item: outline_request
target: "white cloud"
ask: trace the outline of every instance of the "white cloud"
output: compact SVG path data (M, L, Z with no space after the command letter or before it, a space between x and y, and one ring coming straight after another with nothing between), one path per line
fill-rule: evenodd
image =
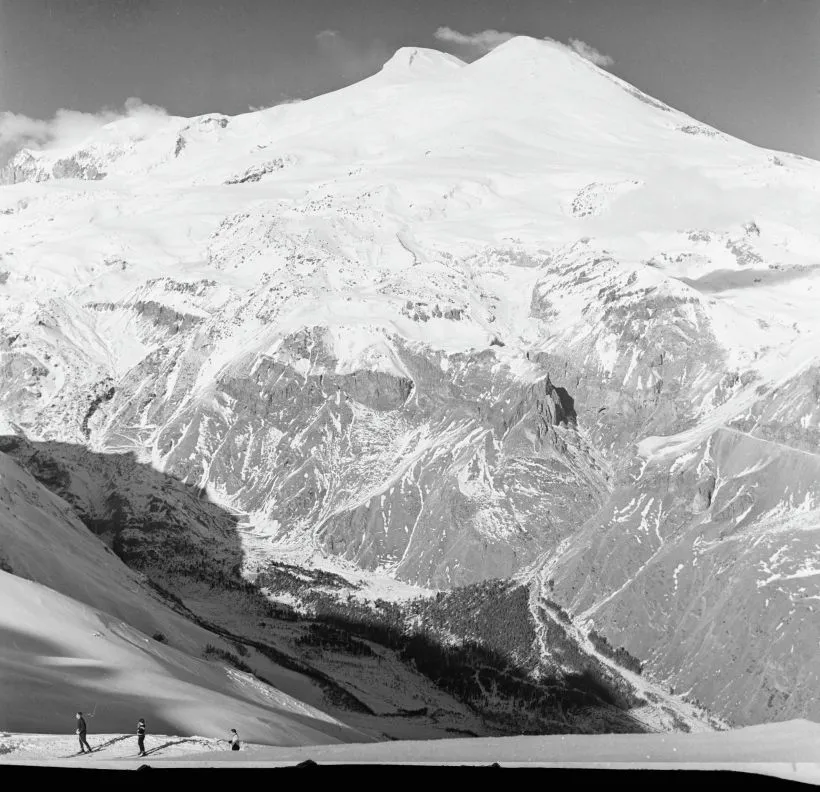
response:
M304 99L297 97L293 97L283 94L282 94L279 100L270 104L256 105L248 105L248 112L257 112L267 110L282 105L301 103Z
M502 32L492 29L470 34L461 33L448 27L441 26L433 33L436 39L450 43L477 49L484 52L488 52L503 43L515 37L514 33Z
M571 38L569 41L569 46L580 55L594 64L603 68L607 68L613 65L614 61L610 56L603 54L591 45L579 39Z
M438 40L461 47L477 55L485 54L520 34L505 32L491 29L469 34L462 33L451 28L442 26L435 31L434 36ZM545 36L543 40L564 46L598 66L605 68L612 66L614 62L610 56L603 54L591 45L577 38L571 38L567 45Z
M12 156L23 148L36 149L47 149L69 147L80 143L106 124L125 118L136 118L148 121L167 115L166 111L159 107L143 103L139 98L128 98L121 110L104 109L95 114L66 109L59 109L52 119L42 120L11 112L0 112L0 166L9 160Z

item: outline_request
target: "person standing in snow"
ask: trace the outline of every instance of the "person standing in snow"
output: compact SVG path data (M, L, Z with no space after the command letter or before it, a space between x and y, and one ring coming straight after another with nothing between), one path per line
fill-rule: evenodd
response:
M139 756L145 756L146 754L144 744L145 735L146 731L146 727L145 720L141 718L138 722L137 731L139 752Z
M76 732L79 738L80 752L83 753L91 753L92 749L86 740L87 726L84 718L82 712L76 712L77 725Z
M230 740L231 750L236 751L240 750L240 743L236 729L231 729L231 735Z

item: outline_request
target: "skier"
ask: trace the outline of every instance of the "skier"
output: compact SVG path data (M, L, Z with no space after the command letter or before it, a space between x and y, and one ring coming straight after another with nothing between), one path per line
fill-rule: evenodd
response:
M141 718L138 722L137 731L139 752L139 756L145 756L146 754L144 744L145 735L146 729L145 720Z
M84 718L82 712L76 712L77 726L76 733L79 737L80 753L86 753L86 747L89 754L92 750L86 739L87 726Z
M238 736L236 729L231 729L231 735L230 740L231 750L236 751L240 750L240 744Z

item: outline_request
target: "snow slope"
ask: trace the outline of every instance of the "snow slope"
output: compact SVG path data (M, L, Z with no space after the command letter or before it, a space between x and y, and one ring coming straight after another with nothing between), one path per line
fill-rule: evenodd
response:
M125 745L133 744L133 739L106 735L108 743L121 740L95 756L59 762L52 757L69 745L35 735L6 734L0 738L4 750L0 762L17 764L47 764L67 767L81 763L106 768L130 768L147 762L157 768L190 767L265 767L292 766L309 759L321 764L431 764L488 765L495 762L503 767L642 768L648 769L727 770L764 774L807 783L820 783L820 762L817 754L820 726L803 720L748 728L717 735L634 735L566 736L453 739L419 742L407 741L365 745L336 745L293 748L246 745L243 751L235 753L207 745L208 740L155 739L168 745L146 760L127 758Z
M299 761L309 757L318 762L355 761L447 762L524 764L547 763L551 764L580 763L587 766L598 763L650 766L660 763L681 764L756 764L801 763L818 778L817 744L820 737L820 725L805 721L790 722L748 728L717 734L667 735L624 735L525 737L445 740L425 743L403 742L399 745L379 744L374 745L313 747L288 750L264 748L254 752L254 761ZM247 761L248 757L219 754L202 759L216 762Z
M78 742L76 737L60 734L5 733L0 733L0 764L19 764L42 763L51 766L80 766L87 763L96 768L99 761L108 762L114 759L135 759L138 749L136 734L110 733L93 733L89 739L89 743L97 754L93 759L81 755L73 756L77 752ZM148 732L145 743L146 752L151 761L161 758L180 757L204 751L228 750L229 746L226 737L220 738L194 736L190 737ZM243 746L251 750L253 744ZM140 759L140 763L145 763L146 759Z
M78 710L95 714L89 729L104 732L127 728L141 716L162 732L219 736L232 727L258 743L293 744L333 742L357 737L355 732L324 713L255 680L251 675L230 670L193 657L155 640L103 612L82 605L43 586L4 572L0 574L0 594L5 605L0 614L0 699L2 703L2 729L72 731L73 713Z

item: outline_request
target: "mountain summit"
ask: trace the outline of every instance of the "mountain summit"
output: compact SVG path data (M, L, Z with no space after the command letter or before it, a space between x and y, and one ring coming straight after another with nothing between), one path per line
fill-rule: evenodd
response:
M448 78L467 64L454 56L431 49L415 47L402 47L382 66L381 73L393 77L408 75L414 78L429 79Z

